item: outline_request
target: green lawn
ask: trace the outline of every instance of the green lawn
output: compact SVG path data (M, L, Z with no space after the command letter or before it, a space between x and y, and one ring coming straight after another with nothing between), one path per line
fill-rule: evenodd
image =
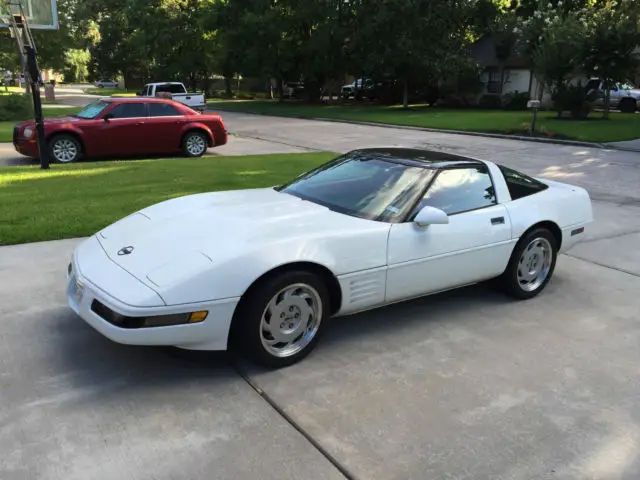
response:
M442 109L416 105L405 111L399 106L318 106L290 103L279 104L271 101L232 101L211 103L210 108L215 109L284 116L296 116L308 118L324 118L382 123L385 124L492 133L500 133L525 135L531 120L531 112L493 110L459 109ZM595 111L587 121L575 121L555 118L555 112L541 112L538 117L536 130L546 136L558 138L595 142L612 142L640 138L640 114L630 114L612 113L610 121L600 119L601 113Z
M71 115L79 111L82 108L74 107L70 107L66 108L44 108L44 114L45 118L50 117L58 117ZM12 142L12 134L14 125L20 121L7 121L5 122L0 122L0 142Z
M21 93L25 93L25 89L24 87L10 86L8 87L0 86L0 94L10 94Z
M125 89L117 88L89 88L84 91L88 94L100 96L105 97L109 96L114 97L135 97L137 92L130 91Z
M53 165L47 172L34 167L7 167L0 170L0 245L70 238L89 235L120 218L149 205L175 197L208 191L264 187L282 183L334 157L333 153L307 153L246 156L242 157L205 157L197 159L180 158L151 160L94 162L68 165Z

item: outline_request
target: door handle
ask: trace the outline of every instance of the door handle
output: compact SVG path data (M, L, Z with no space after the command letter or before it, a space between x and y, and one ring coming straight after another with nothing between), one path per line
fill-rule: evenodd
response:
M142 125L146 122L138 122L134 125Z
M491 219L491 224L493 225L497 225L504 224L505 222L504 217L495 217Z
M191 96L187 96L186 99L186 100L190 100L191 98Z

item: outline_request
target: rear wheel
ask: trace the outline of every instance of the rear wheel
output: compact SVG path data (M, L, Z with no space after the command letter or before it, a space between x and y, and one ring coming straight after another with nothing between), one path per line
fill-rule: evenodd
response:
M206 135L202 132L198 131L193 131L187 133L184 137L182 143L182 150L184 155L188 157L199 157L203 155L207 151L208 145L208 139Z
M329 293L323 281L314 274L304 271L288 271L263 281L243 299L234 317L231 334L231 344L236 348L243 351L259 364L273 368L278 368L297 363L308 355L315 347L320 338L326 319L329 315Z
M620 101L619 108L621 112L626 113L634 113L636 109L636 103L633 99L629 98L625 98Z
M50 139L48 143L51 157L57 163L72 163L78 161L82 156L82 146L78 140L74 136L63 134L61 135L57 135Z
M555 267L557 256L557 243L552 233L545 228L536 228L524 236L515 247L508 265L500 280L503 290L509 295L518 299L528 299L537 296L546 286L552 277Z

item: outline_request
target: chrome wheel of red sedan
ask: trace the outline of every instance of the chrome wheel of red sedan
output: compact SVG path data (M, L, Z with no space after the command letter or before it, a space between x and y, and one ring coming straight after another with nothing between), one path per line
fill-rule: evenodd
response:
M80 158L82 151L81 145L72 135L58 135L51 140L49 144L51 155L55 162L60 163L71 163L76 161Z
M193 157L199 157L203 155L206 151L208 147L207 143L208 143L206 136L202 132L194 131L186 134L183 143L183 151L186 156Z

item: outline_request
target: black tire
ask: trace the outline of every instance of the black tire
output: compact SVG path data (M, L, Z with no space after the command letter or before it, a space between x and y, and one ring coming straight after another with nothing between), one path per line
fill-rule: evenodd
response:
M78 139L75 136L66 134L58 134L49 139L48 145L50 156L53 162L65 164L66 163L73 163L79 161L83 156L83 150L82 145ZM63 149L66 153L63 153Z
M524 300L532 298L542 292L552 277L554 272L557 258L557 241L551 232L545 228L535 228L522 237L515 247L507 267L505 271L498 280L502 290L508 295L519 300ZM551 255L549 268L546 277L540 284L529 290L524 287L519 276L519 271L522 271L521 261L525 250L537 239L542 239L546 241L551 249Z
M619 108L619 110L623 113L634 113L636 109L636 101L630 98L625 98L620 101Z
M194 158L200 157L206 153L209 145L209 140L206 134L200 131L190 131L185 134L183 138L181 147L183 155L187 157ZM203 146L204 148L195 149L194 145ZM191 142L197 142L195 143L189 143Z
M253 288L243 299L236 309L232 323L229 342L231 348L245 354L258 364L270 368L282 368L299 362L313 351L321 337L327 320L330 316L330 296L327 288L323 280L313 273L302 270L288 271L266 278ZM268 350L263 343L263 337L270 335L267 330L263 330L262 317L270 301L284 289L297 285L304 285L312 288L317 293L321 309L318 326L312 338L298 351L286 356L277 356ZM281 317L277 317L277 321L281 322ZM283 323L290 320L282 319Z

